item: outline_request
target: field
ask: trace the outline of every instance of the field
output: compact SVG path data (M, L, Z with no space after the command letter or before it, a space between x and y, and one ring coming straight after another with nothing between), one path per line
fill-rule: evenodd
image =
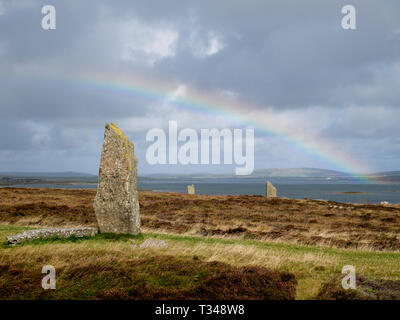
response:
M269 199L258 196L209 196L166 193L140 192L140 201L143 235L134 237L101 234L92 239L40 240L9 248L4 242L0 252L0 298L112 299L168 298L189 299L197 298L210 299L302 299L367 298L400 299L400 242L398 238L400 226L400 206L355 205L311 200ZM7 236L30 228L64 226L96 226L92 204L95 190L69 190L0 188L0 238L3 243ZM360 285L358 289L345 292L339 288L341 271L344 265L355 265ZM46 264L54 265L57 271L57 291L45 291L40 287L41 267ZM136 245L149 238L164 240L168 248L141 248Z

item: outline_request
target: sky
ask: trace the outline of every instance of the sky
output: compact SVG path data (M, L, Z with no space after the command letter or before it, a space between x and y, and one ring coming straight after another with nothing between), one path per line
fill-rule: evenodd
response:
M169 120L177 120L179 129L190 128L200 131L205 128L253 128L255 135L255 169L309 167L370 172L400 170L400 2L396 0L325 1L315 0L244 1L234 0L204 1L178 0L149 1L63 0L0 0L0 171L73 171L98 173L105 123L114 122L134 143L140 173L233 172L235 165L150 165L146 160L146 151L150 144L146 139L147 132L155 127L167 130ZM356 10L356 30L346 30L341 27L343 5L353 5ZM56 10L56 30L42 30L43 5L53 5ZM201 106L196 108L182 101L198 102Z

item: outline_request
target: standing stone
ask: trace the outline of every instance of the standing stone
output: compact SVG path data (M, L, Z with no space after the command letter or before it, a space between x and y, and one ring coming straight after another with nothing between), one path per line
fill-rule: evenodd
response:
M101 157L99 172L98 187L94 202L94 208L100 232L136 234L140 233L140 222L139 207L137 187L137 160L134 154L134 145L115 124L112 123L105 126L104 142Z
M268 181L267 180L266 187L266 197L269 198L273 198L277 197L277 189Z
M189 194L195 194L195 188L193 183L192 185L188 185L187 188L188 195Z

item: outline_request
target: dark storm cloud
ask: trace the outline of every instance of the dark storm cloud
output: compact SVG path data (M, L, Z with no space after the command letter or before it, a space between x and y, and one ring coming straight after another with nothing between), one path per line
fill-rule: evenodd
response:
M72 71L98 71L104 73L146 74L149 78L164 78L212 92L224 90L236 94L243 100L254 103L261 109L267 107L278 112L289 109L307 112L313 106L324 109L334 117L329 120L315 117L316 124L324 121L319 133L327 139L342 139L357 155L361 146L373 153L367 146L378 140L386 158L399 159L398 129L392 120L400 104L400 95L397 93L400 84L400 2L364 0L363 1L181 1L75 0L53 2L57 10L57 30L44 32L41 28L41 7L50 3L48 1L0 0L0 151L24 150L24 156L40 152L54 153L53 162L60 161L60 169L66 168L82 159L82 170L95 171L105 121L119 121L137 117L151 120L154 117L154 106L161 101L144 100L123 93L73 83L44 75L54 70L58 75ZM341 7L346 4L353 4L357 10L357 30L346 31L341 28ZM18 169L18 153L7 153L0 165L9 170ZM143 121L137 123L142 129L136 131L126 128L136 139L144 139ZM60 160L67 149L72 161ZM138 153L144 153L145 143L138 143ZM382 159L385 169L396 165ZM50 160L42 160L42 167L50 166ZM266 150L260 158L268 158ZM335 110L342 110L336 118ZM39 159L39 155L32 156L32 159ZM362 110L369 110L360 116Z

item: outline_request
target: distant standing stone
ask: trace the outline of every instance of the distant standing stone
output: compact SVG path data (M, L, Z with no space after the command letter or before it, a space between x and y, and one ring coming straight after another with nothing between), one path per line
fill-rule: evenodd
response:
M188 195L189 194L195 194L195 188L193 184L192 185L188 185L187 188Z
M105 126L104 142L100 162L98 187L94 202L94 208L100 232L136 234L140 233L140 219L137 186L137 160L134 154L134 145L115 124L112 123Z
M277 197L277 189L268 181L267 180L266 187L266 197L269 198L273 198Z

